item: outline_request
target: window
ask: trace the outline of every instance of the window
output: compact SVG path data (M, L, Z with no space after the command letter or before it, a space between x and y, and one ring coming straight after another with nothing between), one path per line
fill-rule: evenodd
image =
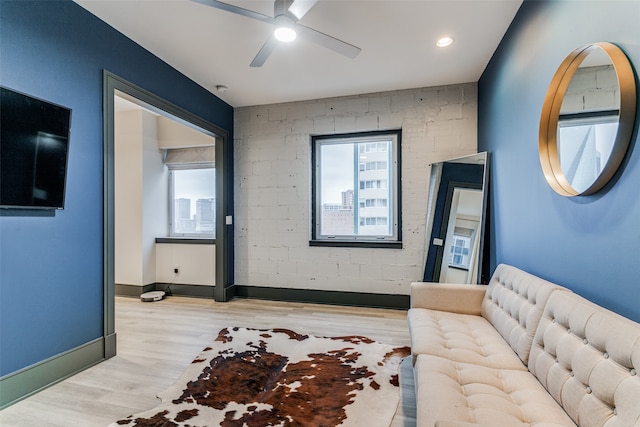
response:
M611 111L596 111L564 115L560 115L558 125L558 155L561 169L570 185L577 191L584 191L593 184L600 175L613 150L612 146L615 141L618 128L618 116L616 110L613 115Z
M401 247L400 204L400 150L401 130L320 136L312 137L313 176L312 245Z
M385 198L378 198L376 199L360 199L360 208L371 207L387 207L389 201Z
M170 214L169 235L175 237L215 238L216 223L215 174L213 147L204 147L200 148L178 149L168 150L164 160L169 170L169 210Z
M388 217L384 216L386 217L360 217L360 224L361 226L370 225L385 225L385 227L388 223Z
M474 240L475 231L474 230L462 227L455 227L453 237L449 262L449 266L458 268L468 270L471 259L471 250Z

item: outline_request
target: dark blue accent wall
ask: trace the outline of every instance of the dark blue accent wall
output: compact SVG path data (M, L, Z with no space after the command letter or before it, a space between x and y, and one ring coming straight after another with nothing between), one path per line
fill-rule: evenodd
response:
M532 1L526 0L479 81L479 150L492 152L491 187L491 264L493 269L499 263L508 263L565 286L593 301L640 322L640 145L638 141L639 108L632 142L622 168L606 188L593 196L566 198L558 195L547 185L540 168L538 153L538 135L540 114L547 88L558 66L573 49L592 42L607 41L618 45L626 53L636 70L640 69L640 1Z
M101 337L103 333L103 254L102 217L103 213L102 128L102 73L105 69L228 131L232 142L233 108L71 1L2 1L0 5L0 84L73 109L65 210L46 216L4 211L0 217L0 376L11 373Z

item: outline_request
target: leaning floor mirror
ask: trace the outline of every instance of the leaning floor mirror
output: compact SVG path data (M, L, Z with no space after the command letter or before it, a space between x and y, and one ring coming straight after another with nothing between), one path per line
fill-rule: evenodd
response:
M484 245L489 157L487 152L477 154L432 164L430 178L427 212L424 281L429 282L454 283L469 284L482 283L483 279L482 265Z

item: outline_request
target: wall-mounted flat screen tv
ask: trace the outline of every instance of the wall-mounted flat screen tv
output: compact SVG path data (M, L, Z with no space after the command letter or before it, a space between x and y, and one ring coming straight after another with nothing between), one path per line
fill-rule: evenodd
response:
M71 109L48 102L4 87L0 88L0 208L47 209L63 209L64 205L70 130Z

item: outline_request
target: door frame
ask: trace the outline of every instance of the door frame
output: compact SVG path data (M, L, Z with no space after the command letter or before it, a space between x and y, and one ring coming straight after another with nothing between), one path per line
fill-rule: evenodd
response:
M103 74L103 305L105 352L105 359L116 355L115 310L115 269L114 242L115 238L114 227L115 218L114 201L114 154L115 138L114 127L115 115L114 98L116 91L147 104L150 108L175 117L186 124L192 124L216 135L215 153L216 165L216 243L214 300L222 302L228 301L233 296L231 285L232 235L229 212L230 193L227 174L226 161L229 154L229 132L222 128L108 71L104 69Z

